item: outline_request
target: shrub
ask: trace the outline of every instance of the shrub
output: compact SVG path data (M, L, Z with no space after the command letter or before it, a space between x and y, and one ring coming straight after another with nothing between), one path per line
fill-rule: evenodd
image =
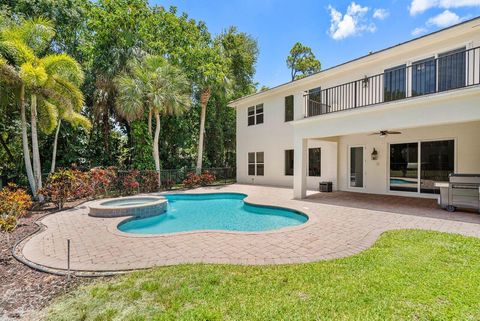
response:
M186 179L184 179L182 183L183 183L184 187L188 188L192 188L200 185L200 176L193 172L189 173L188 172Z
M139 174L139 170L131 170L127 172L127 173L123 178L122 180L123 190L125 194L130 195L137 193L138 193L139 188L139 184L137 180Z
M206 186L212 184L216 179L216 178L214 174L207 171L198 176L197 174L192 172L187 174L187 178L183 181L183 185L187 188L192 188L198 186Z
M162 181L162 185L165 189L170 190L172 189L175 184L175 182L171 179L164 179L166 180Z
M116 181L117 177L117 172L114 167L110 167L105 169L98 167L90 169L90 183L93 191L93 195L96 197L108 194L114 185Z
M156 171L150 170L146 170L148 171L143 171L140 177L141 180L140 189L143 192L153 192L158 191L158 174Z
M30 208L32 204L32 200L29 194L23 189L12 183L9 183L7 186L0 190L0 230L8 232L12 231L16 228L17 224L17 219L24 215L25 215L26 211Z
M38 192L43 195L50 201L56 205L59 210L61 210L67 201L75 199L78 195L77 189L79 184L77 181L78 170L60 169L55 172L48 175L47 181L45 182L45 186Z
M211 185L216 179L216 178L214 174L207 171L206 171L200 175L200 185L203 186Z

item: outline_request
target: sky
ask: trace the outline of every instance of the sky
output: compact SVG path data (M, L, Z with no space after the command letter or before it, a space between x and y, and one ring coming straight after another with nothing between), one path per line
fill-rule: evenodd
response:
M258 85L272 87L290 81L290 74L285 61L292 46L298 41L310 47L325 69L358 57L449 26L475 17L480 16L480 0L361 0L353 1L331 0L210 0L150 0L151 5L160 5L165 7L176 6L180 12L186 12L192 19L204 21L213 35L218 34L230 26L237 26L238 30L249 34L258 41L259 55L254 78Z

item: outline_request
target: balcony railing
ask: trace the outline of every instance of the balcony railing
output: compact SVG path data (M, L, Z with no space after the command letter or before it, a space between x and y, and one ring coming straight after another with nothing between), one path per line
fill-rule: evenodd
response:
M448 91L480 84L480 46L466 50L460 50L415 62L410 65L403 65L386 70L382 73L324 89L319 88L311 90L305 93L305 117L309 117L369 106L414 97Z

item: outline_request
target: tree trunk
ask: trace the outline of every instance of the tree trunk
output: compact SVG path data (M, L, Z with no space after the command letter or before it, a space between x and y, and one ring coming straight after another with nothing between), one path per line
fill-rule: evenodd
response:
M153 114L152 110L149 111L148 120L148 131L151 139L152 135L152 112Z
M55 172L56 162L57 144L58 142L59 131L61 126L61 119L59 119L54 139L53 148L52 158L51 165L50 173L54 173Z
M35 182L37 190L42 188L42 178L40 158L39 151L38 139L37 130L37 97L34 93L31 96L31 131L32 147L33 169ZM43 198L41 195L37 195L40 202L43 202Z
M153 156L155 163L156 170L158 175L158 186L160 189L161 185L161 179L160 166L159 149L158 144L159 144L160 124L160 116L158 112L155 112L156 125L154 138L153 143Z
M20 92L20 98L21 118L22 140L24 159L25 167L27 176L32 193L35 198L37 197L37 190L33 173L28 142L25 105L25 89L24 85L21 85Z
M207 88L202 91L200 98L201 111L200 122L200 128L198 145L197 160L196 173L201 175L203 158L204 137L205 125L206 111L207 105L211 95L211 88Z

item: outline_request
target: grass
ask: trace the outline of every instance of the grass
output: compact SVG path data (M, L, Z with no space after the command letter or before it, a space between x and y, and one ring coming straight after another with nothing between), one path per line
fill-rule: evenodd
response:
M355 256L329 261L306 264L260 267L198 264L158 268L142 271L81 287L69 295L60 298L45 310L46 320L277 320L480 320L480 239L428 231L404 230L385 233L372 248Z

